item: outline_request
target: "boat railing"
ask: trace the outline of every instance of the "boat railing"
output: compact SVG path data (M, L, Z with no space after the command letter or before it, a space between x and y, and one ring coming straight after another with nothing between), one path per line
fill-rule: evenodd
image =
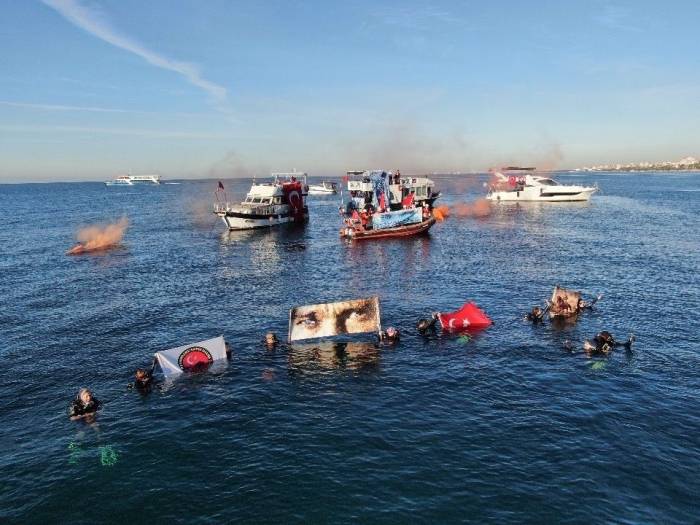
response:
M230 203L215 203L214 208L214 213L221 213L232 212L249 215L273 215L281 213L279 210L277 210L275 205L251 206L243 206L237 203Z

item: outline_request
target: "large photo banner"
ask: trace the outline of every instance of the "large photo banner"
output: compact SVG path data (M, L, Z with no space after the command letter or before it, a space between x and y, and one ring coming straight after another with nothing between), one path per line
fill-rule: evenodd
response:
M312 305L298 306L290 310L288 341L293 341L334 336L344 334L379 332L381 328L379 305L378 297Z

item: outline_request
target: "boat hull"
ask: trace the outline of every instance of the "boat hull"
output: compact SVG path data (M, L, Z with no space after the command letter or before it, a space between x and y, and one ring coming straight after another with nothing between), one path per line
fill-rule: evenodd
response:
M383 239L408 237L425 233L435 224L436 220L432 217L419 223L391 228L359 231L351 228L343 228L340 233L340 237L355 240Z
M331 190L327 190L318 188L318 189L311 186L309 188L308 194L311 195L333 195L337 194L337 191Z
M578 191L574 190L557 191L553 189L549 192L540 192L540 188L525 188L520 191L495 191L490 193L486 198L491 201L514 202L572 202L589 201L592 194L597 190L594 188L585 188L581 187Z
M231 212L218 212L215 214L221 218L229 230L246 230L267 228L296 222L294 216L290 214L281 214L266 216L258 216L247 214L239 214ZM304 222L308 222L308 213L305 209L304 218Z

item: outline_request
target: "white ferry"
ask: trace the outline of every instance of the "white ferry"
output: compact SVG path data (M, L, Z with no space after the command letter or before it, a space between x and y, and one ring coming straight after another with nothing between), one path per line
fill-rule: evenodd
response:
M293 172L289 173L272 173L272 182L258 183L254 181L244 201L240 203L216 202L214 213L223 220L229 230L244 230L269 227L289 223L304 223L308 221L308 208L305 201L308 191L308 187L306 183L307 173ZM219 189L216 194L218 199Z
M559 202L588 201L593 193L597 191L597 187L591 187L575 185L563 185L548 177L534 175L535 168L508 167L508 168L494 172L495 181L490 184L487 199L493 201L530 202Z
M332 195L337 194L337 183L330 181L323 181L319 184L313 184L309 185L309 195Z
M106 186L117 186L141 184L161 184L161 179L160 175L154 174L148 174L146 175L121 175L112 180L104 182Z

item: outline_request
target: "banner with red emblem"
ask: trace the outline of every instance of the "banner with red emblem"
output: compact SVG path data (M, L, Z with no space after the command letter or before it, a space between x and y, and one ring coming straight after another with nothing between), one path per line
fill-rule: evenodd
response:
M162 351L156 352L155 356L161 369L166 377L179 374L185 371L196 370L210 365L213 361L217 360L226 359L226 344L223 335L215 338Z

